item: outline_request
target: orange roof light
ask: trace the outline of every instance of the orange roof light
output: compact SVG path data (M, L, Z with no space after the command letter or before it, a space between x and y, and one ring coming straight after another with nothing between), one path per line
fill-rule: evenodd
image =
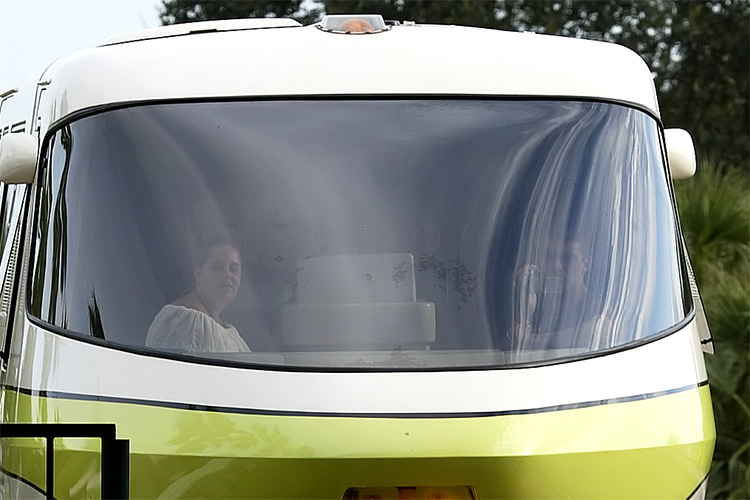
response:
M371 15L325 15L317 27L326 32L344 34L369 34L387 31L390 27L386 24L381 15Z

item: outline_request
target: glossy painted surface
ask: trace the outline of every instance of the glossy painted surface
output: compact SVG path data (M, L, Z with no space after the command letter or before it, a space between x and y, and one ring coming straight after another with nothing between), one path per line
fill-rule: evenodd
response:
M14 336L14 356L10 364L6 384L20 389L146 403L205 406L271 413L351 415L492 414L609 400L624 400L673 391L703 383L707 377L693 323L669 336L638 347L595 358L528 368L495 370L369 373L277 371L209 365L165 359L105 348L53 334L28 323L25 331L19 327Z
M480 498L686 498L707 474L715 437L707 386L670 395L626 403L606 404L581 409L485 418L422 419L400 419L293 417L228 414L120 404L32 397L5 390L6 410L16 407L18 420L75 421L116 421L120 438L131 439L131 492L134 499L164 495L170 498L335 498L352 486L427 485L472 485ZM59 498L84 498L82 492L96 484L97 477L94 463L98 448L95 440L58 440L56 459L67 468L59 471ZM9 442L4 449L3 468L36 483L43 478L41 454L26 440L26 447Z

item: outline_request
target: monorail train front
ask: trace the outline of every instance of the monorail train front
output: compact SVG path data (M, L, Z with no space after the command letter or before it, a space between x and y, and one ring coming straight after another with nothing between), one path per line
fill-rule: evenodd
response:
M436 85L422 92L393 92L408 75L398 62L384 90L353 86L351 92L295 92L199 95L161 93L85 107L54 120L43 142L36 178L27 192L28 224L8 352L3 391L3 422L116 424L117 436L130 442L130 494L135 498L329 498L339 499L700 498L707 477L715 436L706 374L657 112L629 101L545 94L505 96L474 88L460 95ZM54 498L87 498L99 495L99 443L93 439L56 440ZM39 440L4 439L2 465L6 495L45 494L45 451ZM313 27L258 31L258 43L271 47L286 35L305 57L304 39L354 45L372 57L379 37L398 37L402 27L351 38ZM233 32L157 39L105 47L108 71L131 50L197 53L199 38L249 36ZM64 70L67 105L74 107L76 90ZM422 51L446 35L426 30ZM319 68L345 79L356 67ZM211 75L217 88L224 89L223 75Z

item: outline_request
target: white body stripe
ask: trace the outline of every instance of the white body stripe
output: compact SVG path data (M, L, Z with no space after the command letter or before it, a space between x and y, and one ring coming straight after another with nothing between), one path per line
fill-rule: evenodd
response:
M701 349L692 323L685 328L659 340L634 348L599 357L533 368L510 368L465 371L358 373L300 372L235 368L176 361L105 348L55 335L31 325L27 326L26 342L19 357L21 365L12 368L7 384L25 389L117 398L267 411L358 414L378 414L503 412L632 397L684 388L707 380Z

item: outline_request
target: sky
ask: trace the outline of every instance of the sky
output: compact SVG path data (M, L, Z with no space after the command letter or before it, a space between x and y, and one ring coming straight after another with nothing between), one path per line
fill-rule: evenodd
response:
M162 2L158 0L0 0L0 94L17 86L20 81L33 73L38 75L50 63L58 58L99 44L111 35L161 26L157 12Z

